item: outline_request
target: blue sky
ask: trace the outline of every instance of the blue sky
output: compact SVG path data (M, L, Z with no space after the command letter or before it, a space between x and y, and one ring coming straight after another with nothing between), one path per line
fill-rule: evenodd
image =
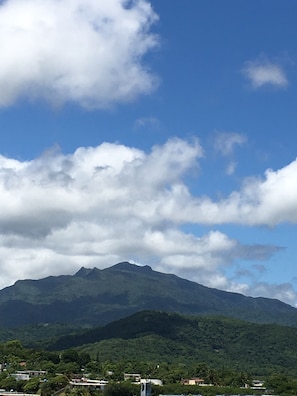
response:
M124 260L151 265L154 270L175 274L208 286L250 295L277 298L292 305L297 304L297 279L295 270L297 206L296 118L295 113L297 93L296 1L186 0L125 1L121 0L42 0L8 0L0 3L0 249L1 287L9 286L19 279L74 273L82 266L104 268Z

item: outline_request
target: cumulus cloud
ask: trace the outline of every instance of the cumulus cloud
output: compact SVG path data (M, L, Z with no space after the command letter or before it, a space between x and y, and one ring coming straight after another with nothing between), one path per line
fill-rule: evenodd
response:
M133 2L122 0L97 1L91 0L8 0L0 3L0 42L1 52L0 75L0 106L9 106L21 98L40 99L48 101L55 105L60 105L66 102L75 102L87 108L106 108L116 103L134 100L138 95L150 93L157 86L157 79L143 63L143 56L158 45L158 38L150 32L152 24L158 19L147 0L137 0Z
M189 191L182 186L176 186L176 195L174 200L169 199L168 205L162 208L162 212L163 216L180 223L189 222L212 225L232 223L253 226L257 225L274 226L285 222L297 224L297 159L288 165L276 171L269 169L265 172L264 178L248 178L243 181L242 188L238 191L234 191L228 196L218 201L215 201L206 196L194 197L189 194Z
M250 82L253 88L257 89L262 87L268 85L274 86L280 88L284 88L288 85L288 81L285 73L281 66L277 64L264 59L259 60L246 62L246 63L242 71L244 75Z
M190 141L172 139L160 146L155 146L148 153L135 148L117 144L104 143L96 147L80 147L72 154L63 154L57 148L50 150L39 158L23 162L0 155L0 250L1 288L19 279L40 277L76 271L80 266L102 268L126 259L150 265L155 269L178 274L211 286L219 287L228 284L223 272L225 267L239 259L266 260L279 249L273 246L245 246L216 229L199 236L184 232L179 225L189 222L171 214L175 207L181 212L178 216L188 216L188 206L195 202L184 181L186 175L199 167L199 160L204 154L198 140Z
M163 256L159 255L159 261L156 265L160 271L170 272L174 269L174 273L208 286L238 292L241 290L247 291L247 286L231 280L224 275L225 268L233 265L237 260L264 261L268 259L274 254L278 252L281 248L276 246L268 245L242 245L239 241L230 238L225 234L219 231L211 231L199 238L192 235L184 235L180 234L180 237L176 239L175 243L182 244L182 248L177 248L168 250L167 254Z

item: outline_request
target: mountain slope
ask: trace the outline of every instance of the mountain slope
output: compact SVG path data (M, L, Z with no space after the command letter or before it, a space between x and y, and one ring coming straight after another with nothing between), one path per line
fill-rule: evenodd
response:
M297 373L297 333L295 328L268 324L255 324L227 318L209 317L187 317L172 313L143 311L102 327L83 332L83 334L63 337L57 342L51 345L50 349L57 350L76 347L85 344L80 349L103 361L135 360L139 361L172 362L204 362L217 367L228 366L238 370L247 370L262 374L275 371Z
M0 290L0 327L13 327L28 324L45 322L50 323L58 322L86 326L102 325L127 316L133 313L143 310L160 310L170 312L177 312L189 315L221 315L261 323L277 323L287 325L297 326L297 310L290 306L277 300L262 298L253 298L234 293L226 292L206 287L173 275L156 272L147 266L141 267L124 262L102 270L81 268L74 276L64 276L49 277L39 280L29 280L17 281L14 285Z

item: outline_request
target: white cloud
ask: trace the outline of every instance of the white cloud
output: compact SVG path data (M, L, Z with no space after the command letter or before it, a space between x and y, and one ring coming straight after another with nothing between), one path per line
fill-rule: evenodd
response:
M246 62L246 63L243 69L243 73L250 82L253 88L257 89L267 85L276 86L274 87L284 88L288 85L288 81L284 71L280 65L276 64L264 59L259 60Z
M297 307L297 292L290 283L273 284L269 284L264 282L256 282L251 285L245 283L241 283L237 281L231 281L222 275L216 275L216 277L214 287L217 287L226 291L238 293L242 294L256 298L261 297L273 299L277 299L293 306ZM216 285L221 285L219 286L215 286Z
M247 142L247 139L245 135L239 133L233 132L226 132L216 131L214 137L214 147L217 152L224 156L228 156L232 154L234 150L235 146L241 146Z
M134 124L136 129L142 128L146 128L155 130L159 129L160 125L160 124L159 120L155 117L143 117L137 119Z
M0 5L0 45L1 51L0 74L0 106L9 106L21 98L43 99L55 105L60 105L68 101L77 103L87 108L105 108L115 103L133 100L139 95L150 93L156 86L157 80L142 63L142 57L158 44L158 38L149 31L157 17L147 0L139 0L132 2L121 0L98 1L94 0L7 0Z
M240 258L252 260L265 260L278 250L273 246L243 246L220 231L211 230L201 237L183 232L178 226L184 221L171 214L176 205L182 217L188 213L187 205L195 201L183 181L187 173L197 169L199 160L203 155L203 151L197 139L191 142L173 138L161 146L156 146L148 153L124 145L104 143L96 147L79 148L73 154L65 155L54 149L31 161L23 162L0 156L0 250L1 288L21 278L38 278L49 275L74 272L81 266L102 268L126 259L151 265L155 269L178 274L211 286L219 286L228 283L223 274L224 268Z
M230 176L234 174L237 166L237 162L233 160L230 160L230 156L232 158L234 154L235 148L239 146L243 146L247 142L247 138L243 133L230 132L216 131L213 135L213 146L216 153L224 157L228 157L228 163L225 169L225 173Z
M237 165L237 163L233 161L232 161L227 165L226 170L226 174L229 175L233 175L236 169Z
M296 302L297 300L297 294L293 287L291 283L274 284L270 284L262 282L261 283L257 283L251 287L248 288L243 292L254 297L263 297L277 299L285 302L293 306L297 306Z
M287 166L275 171L268 169L265 173L265 178L248 178L244 180L241 190L232 192L229 196L218 201L215 201L206 196L198 197L194 197L189 194L189 191L182 186L176 187L175 199L168 198L168 204L162 208L162 215L166 218L182 223L187 222L206 224L210 225L221 224L240 224L253 226L257 225L274 226L285 222L297 224L297 159Z

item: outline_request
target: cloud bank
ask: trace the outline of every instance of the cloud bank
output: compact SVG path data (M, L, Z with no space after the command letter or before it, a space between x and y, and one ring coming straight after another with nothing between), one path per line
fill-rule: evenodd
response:
M25 0L8 0L0 4L0 45L1 51L0 74L0 106L8 106L23 98L47 100L54 105L61 105L66 102L74 102L86 108L105 108L117 103L130 101L142 94L148 94L156 87L157 79L143 64L143 58L147 53L158 45L158 38L150 32L151 27L158 19L147 0L132 1L122 0L97 1L93 0Z
M263 224L277 223L286 220L297 221L297 203L295 197L297 161L276 172L268 171L264 180L247 180L241 191L232 193L226 201L214 202L192 195L185 181L191 173L196 173L204 152L198 140L190 141L171 139L163 145L154 147L148 152L118 144L104 143L96 147L80 147L72 154L65 155L57 149L50 150L34 160L23 162L0 155L0 251L1 287L7 286L18 279L42 277L62 273L72 273L82 266L103 268L123 260L129 260L151 265L154 269L177 274L207 285L233 291L243 291L248 294L253 292L247 285L228 280L224 270L241 259L248 260L265 261L281 248L267 245L245 245L214 228L199 236L183 231L182 226L191 223L199 224L206 222L213 224L235 222L240 218L243 224L250 224L252 218L257 222L253 211L260 213L264 206L266 212L260 218Z

